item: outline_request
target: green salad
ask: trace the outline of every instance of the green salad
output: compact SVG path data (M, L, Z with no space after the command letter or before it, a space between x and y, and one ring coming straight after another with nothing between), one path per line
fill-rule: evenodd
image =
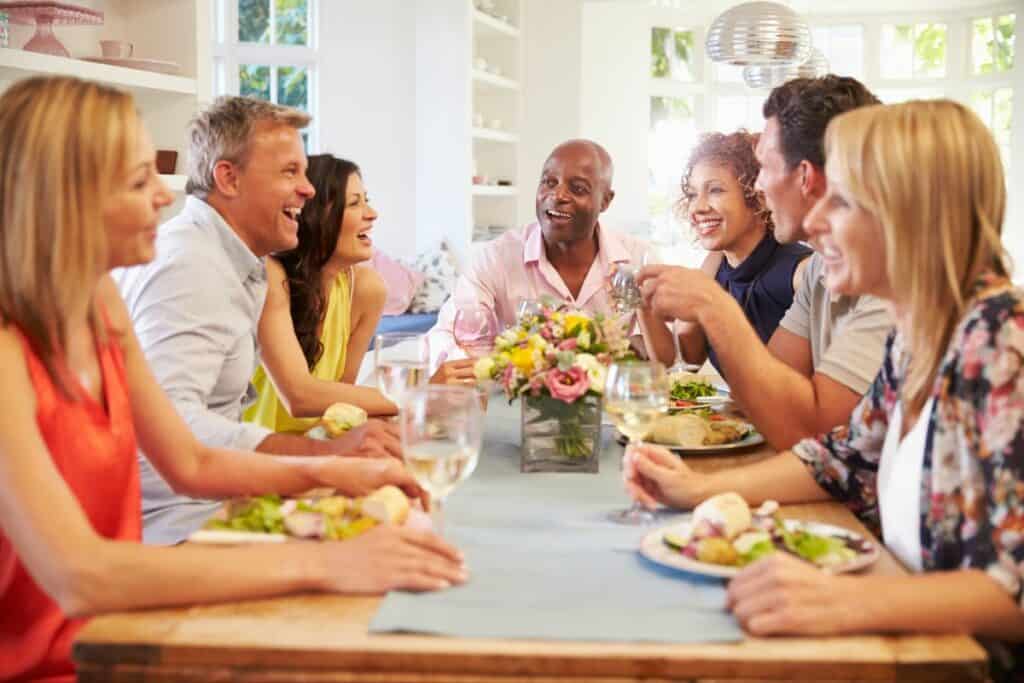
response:
M700 397L705 397L717 395L716 389L709 383L702 381L675 382L670 392L670 399L677 400L693 401Z

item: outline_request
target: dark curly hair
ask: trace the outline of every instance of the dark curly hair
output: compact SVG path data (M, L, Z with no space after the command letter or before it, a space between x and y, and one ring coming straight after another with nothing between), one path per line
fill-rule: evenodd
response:
M755 189L754 185L760 170L760 166L753 151L759 135L741 129L733 133L728 134L713 132L701 135L687 162L681 181L682 196L676 206L677 212L681 219L687 219L690 201L687 197L687 191L694 168L701 162L707 161L727 167L735 176L742 189L746 205L762 220L769 231L774 229L770 211L767 207L763 193Z
M318 333L318 328L326 313L327 306L320 277L324 267L335 252L345 208L348 182L352 174L360 174L360 168L353 162L325 154L310 156L307 175L316 192L315 196L305 204L299 217L298 245L295 249L275 255L280 261L286 274L290 292L290 308L296 335L308 365L311 370L324 352Z
M820 168L824 166L824 136L829 123L836 115L867 105L880 104L880 100L855 78L829 74L819 78L799 78L790 80L772 90L763 106L763 115L765 119L776 117L780 127L781 149L788 168L793 169L803 158Z

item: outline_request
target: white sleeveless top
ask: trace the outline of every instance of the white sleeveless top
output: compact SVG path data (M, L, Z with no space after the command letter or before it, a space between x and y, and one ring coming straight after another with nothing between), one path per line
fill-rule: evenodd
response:
M878 471L878 499L883 538L886 546L910 571L919 572L923 571L920 537L921 530L920 525L923 462L927 433L934 402L932 398L927 401L918 418L916 423L901 441L902 423L902 404L898 401L888 427Z

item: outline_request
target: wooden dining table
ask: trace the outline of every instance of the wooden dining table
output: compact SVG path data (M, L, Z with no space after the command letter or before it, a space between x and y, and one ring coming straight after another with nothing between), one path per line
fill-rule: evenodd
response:
M678 644L481 639L407 634L371 634L367 628L383 597L302 595L201 606L119 613L95 618L81 631L72 651L82 683L105 681L153 681L171 683L199 681L346 683L421 683L427 681L482 683L519 680L624 682L629 681L834 681L983 681L987 679L986 651L970 636L959 634L868 635L837 637L749 637L738 643ZM782 516L838 525L870 534L842 504L829 502L782 507ZM705 472L755 461L775 453L763 445L745 453L687 458L688 465ZM865 573L887 575L906 573L904 568L883 548L880 559Z

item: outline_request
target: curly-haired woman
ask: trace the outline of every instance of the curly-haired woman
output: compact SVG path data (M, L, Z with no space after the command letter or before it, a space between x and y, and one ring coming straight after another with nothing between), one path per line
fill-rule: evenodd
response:
M701 246L710 252L702 268L736 299L763 341L767 342L793 300L795 285L800 280L803 261L812 251L802 244L780 244L773 237L771 216L762 196L754 187L760 167L754 154L755 135L741 130L730 134L710 133L703 136L691 154L682 178L682 197L677 207L680 214L692 225ZM677 323L674 329L679 338L683 359L690 363L701 364L708 358L718 368L716 356L699 325L692 323ZM673 363L675 350L669 326L646 311L642 322L649 355L667 363Z
M277 431L301 432L310 428L332 402L345 402L360 406L371 415L394 415L396 408L378 390L353 384L360 365L381 314L386 294L384 282L373 269L359 265L372 259L371 231L378 214L369 204L358 165L327 154L310 156L307 174L317 193L304 207L299 220L299 247L267 259L268 293L258 330L261 364L252 380L260 396L243 417Z

